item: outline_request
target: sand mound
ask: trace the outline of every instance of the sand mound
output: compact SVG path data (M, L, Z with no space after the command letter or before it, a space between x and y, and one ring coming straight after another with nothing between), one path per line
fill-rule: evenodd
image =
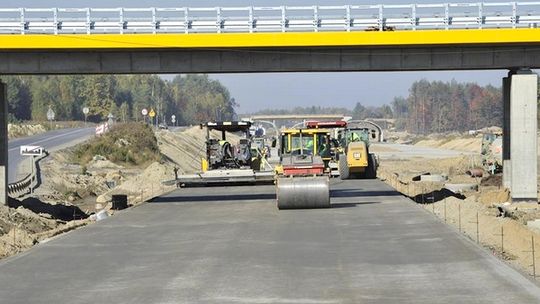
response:
M179 174L188 174L200 171L201 165L201 159L205 157L205 150L206 130L197 126L189 128L181 132L158 131L156 135L161 153L173 162L174 162L179 169ZM238 143L240 137L234 134L228 133L226 139L234 145ZM215 131L210 134L214 138L220 138L220 133Z
M480 153L481 148L482 138L480 137L474 137L470 138L466 138L446 139L427 139L418 141L415 145L420 146L436 148L468 152L475 152Z

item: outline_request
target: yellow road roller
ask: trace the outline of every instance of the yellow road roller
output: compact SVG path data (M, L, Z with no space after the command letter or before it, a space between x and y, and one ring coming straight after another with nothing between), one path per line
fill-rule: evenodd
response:
M281 153L280 164L276 169L276 191L277 205L279 209L297 209L320 208L330 208L329 176L325 174L325 164L321 155L325 150L326 137L328 132L320 129L289 129L281 132Z

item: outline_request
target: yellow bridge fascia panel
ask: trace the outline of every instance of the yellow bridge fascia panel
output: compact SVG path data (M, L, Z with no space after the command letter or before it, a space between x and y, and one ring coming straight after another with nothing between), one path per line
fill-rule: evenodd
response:
M62 34L55 35L41 34L10 34L0 35L0 50L4 51L15 50L41 50L116 49L120 50L131 49L148 49L217 48L255 48L288 47L366 47L385 46L390 47L405 46L452 45L456 46L482 44L486 45L527 44L533 44L540 43L540 28L528 28L524 29L475 29L451 30L385 31L337 32L233 33L211 33L169 34L165 33L147 34Z

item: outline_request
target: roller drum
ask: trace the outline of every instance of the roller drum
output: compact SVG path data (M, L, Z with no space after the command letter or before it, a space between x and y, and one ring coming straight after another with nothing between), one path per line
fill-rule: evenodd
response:
M277 183L276 190L277 204L279 209L299 209L322 208L330 208L329 178L325 176L323 177L319 176L317 177L284 177L278 178Z

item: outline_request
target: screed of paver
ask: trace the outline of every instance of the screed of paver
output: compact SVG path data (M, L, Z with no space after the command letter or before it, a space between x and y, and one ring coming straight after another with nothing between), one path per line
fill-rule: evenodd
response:
M452 230L379 181L353 180L332 182L332 209L278 211L274 202L274 186L192 188L179 190L149 203L40 245L23 254L0 262L0 303L540 303L540 290L537 285Z

